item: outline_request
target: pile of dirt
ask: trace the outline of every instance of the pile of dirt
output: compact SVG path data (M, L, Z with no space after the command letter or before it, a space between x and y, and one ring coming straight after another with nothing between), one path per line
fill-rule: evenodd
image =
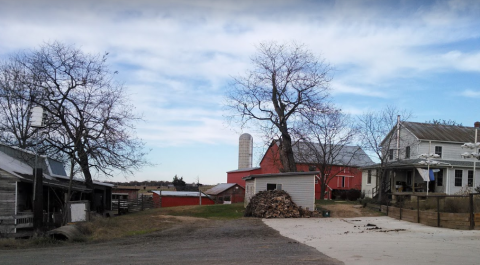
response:
M303 209L295 204L288 193L282 190L271 190L269 191L262 191L256 194L250 201L246 208L244 216L247 217L270 218L293 218L308 217L319 216L318 212L314 212Z

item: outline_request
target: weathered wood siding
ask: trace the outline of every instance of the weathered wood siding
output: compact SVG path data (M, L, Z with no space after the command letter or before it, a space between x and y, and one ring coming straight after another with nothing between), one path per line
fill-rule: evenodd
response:
M287 192L291 196L293 201L298 205L296 206L302 206L303 209L309 208L309 210L314 210L315 198L315 179L314 175L291 175L293 176L267 177L255 178L255 194L259 192L267 189L267 184L282 184L282 189Z
M15 226L15 218L14 220L15 212L15 206L16 178L12 177L10 174L3 170L0 170L0 233L13 233Z

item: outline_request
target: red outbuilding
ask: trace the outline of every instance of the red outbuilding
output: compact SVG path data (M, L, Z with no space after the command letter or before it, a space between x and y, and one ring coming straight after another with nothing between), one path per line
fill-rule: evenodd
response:
M172 207L179 206L196 205L200 205L200 196L199 192L183 191L152 191L153 195L153 200L155 207L159 208L160 207ZM201 193L201 205L211 205L215 203L212 199L203 193Z
M218 204L226 204L243 202L245 194L245 189L241 186L235 183L222 183L204 192L208 195Z

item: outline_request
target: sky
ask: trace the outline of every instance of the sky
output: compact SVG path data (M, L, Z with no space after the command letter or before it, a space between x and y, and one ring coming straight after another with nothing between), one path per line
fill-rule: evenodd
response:
M144 120L136 124L137 136L144 140L149 153L147 158L153 165L127 176L120 174L112 178L99 180L121 181L172 180L176 174L188 183L199 181L205 184L226 183L226 172L238 168L238 136L247 131L226 122L224 109L225 95L233 78L245 74L259 43L271 41L302 43L313 53L328 62L333 68L330 94L332 102L352 116L393 106L411 111L413 115L410 121L423 122L434 119L453 120L468 127L480 119L480 1L384 1L380 0L320 1L309 0L299 1L279 1L134 0L55 1L45 0L0 0L0 59L5 59L14 52L37 48L46 42L59 41L79 48L86 53L97 54L109 53L108 65L112 71L118 71L117 80L125 84L129 99ZM258 164L265 146L259 135L252 133L254 138L254 166Z

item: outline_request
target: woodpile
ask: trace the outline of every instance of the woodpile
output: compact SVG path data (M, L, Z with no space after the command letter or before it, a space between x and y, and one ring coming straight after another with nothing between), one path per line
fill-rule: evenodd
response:
M270 218L292 218L311 217L315 217L319 216L319 213L303 209L295 204L288 193L282 190L271 190L269 191L262 191L256 194L250 201L246 208L244 216L247 217Z

